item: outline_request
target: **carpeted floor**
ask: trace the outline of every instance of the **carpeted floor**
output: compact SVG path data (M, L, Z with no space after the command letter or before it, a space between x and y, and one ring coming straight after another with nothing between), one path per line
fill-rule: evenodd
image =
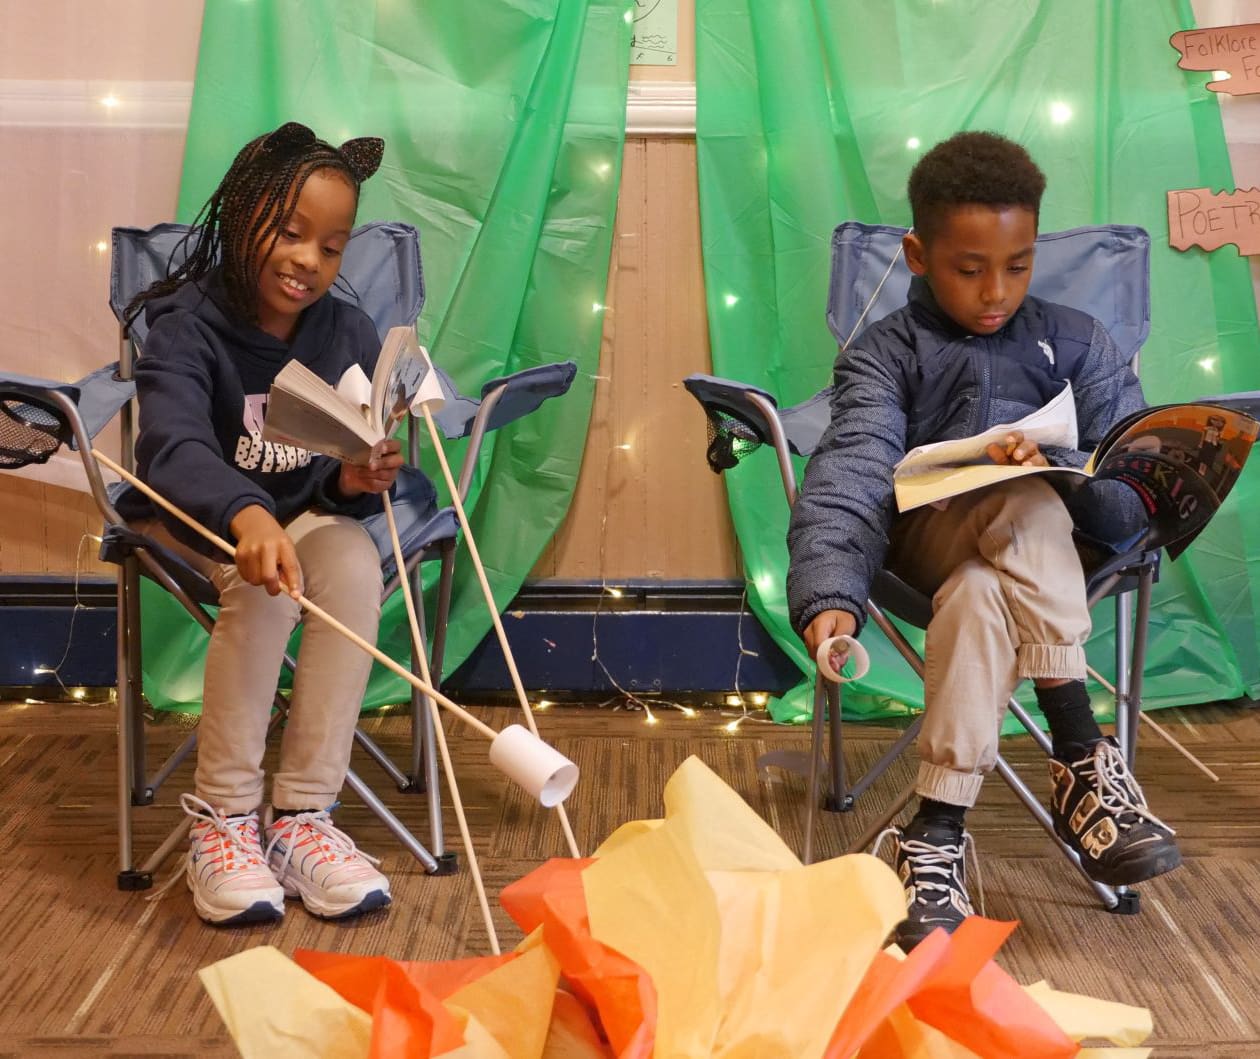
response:
M0 705L0 1056L210 1056L235 1054L194 972L209 963L258 943L438 960L489 951L468 876L428 877L363 807L350 799L338 819L366 850L382 855L396 895L392 909L341 926L312 919L294 904L279 926L216 930L199 923L182 882L159 900L116 891L114 715L110 704L60 703ZM1138 770L1153 808L1178 828L1187 862L1178 872L1142 887L1142 914L1130 918L1107 914L1000 782L991 780L970 823L978 843L987 914L1023 922L999 959L1018 978L1146 1006L1154 1010L1156 1056L1208 1059L1260 1056L1260 958L1255 951L1260 932L1260 713L1239 708L1203 707L1161 713L1157 717L1222 776L1215 785L1164 744L1144 733ZM777 772L758 778L755 761L766 748L805 747L806 732L749 722L730 735L711 712L689 719L665 710L651 727L641 713L558 706L537 717L545 737L580 765L584 779L568 805L580 845L586 852L623 821L660 815L662 784L687 754L700 755L799 850L803 781ZM565 848L555 816L534 808L487 763L484 741L454 725L449 731L473 832L491 894ZM850 815L822 815L820 853L832 856L864 829L878 803L909 781L912 764L903 760ZM178 817L177 796L190 782L186 764L138 817L137 849L146 855ZM356 767L423 836L426 799L396 794L370 762L356 756ZM1007 740L1003 751L1035 790L1046 789L1044 759L1027 738ZM848 758L855 769L874 760L891 736L887 729L849 726ZM408 728L402 715L371 718L365 726L402 757ZM184 731L170 718L156 730L153 752L176 745ZM509 722L510 710L487 707L476 711L496 728ZM520 933L497 911L499 936L510 946ZM457 847L457 833L448 810L448 847ZM172 857L158 882L177 867Z

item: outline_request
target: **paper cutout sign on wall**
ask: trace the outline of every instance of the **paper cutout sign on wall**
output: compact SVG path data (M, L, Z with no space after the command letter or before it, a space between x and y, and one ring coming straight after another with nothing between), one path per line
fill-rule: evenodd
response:
M1260 23L1180 31L1172 35L1169 42L1182 56L1178 63L1179 69L1213 71L1215 76L1206 86L1210 91L1237 95L1260 92Z
M1169 190L1167 196L1170 246L1182 251L1196 245L1207 251L1215 250L1228 243L1234 243L1242 256L1260 254L1260 189L1254 188L1214 193L1208 188Z

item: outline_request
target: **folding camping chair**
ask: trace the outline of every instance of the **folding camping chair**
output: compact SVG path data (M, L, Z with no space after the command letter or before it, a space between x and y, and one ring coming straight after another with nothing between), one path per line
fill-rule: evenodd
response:
M1084 310L1100 320L1137 371L1139 349L1149 330L1149 236L1139 228L1106 225L1039 235L1031 294ZM774 447L788 504L796 503L797 485L792 455L809 457L830 421L830 388L793 407L780 410L773 394L750 384L695 374L683 382L704 409L709 421L708 463L719 474L764 443ZM846 221L833 232L827 319L832 333L844 348L864 322L875 322L905 304L911 274L899 252L906 229ZM1160 552L1144 547L1140 539L1089 572L1087 587L1091 608L1106 596L1115 597L1116 734L1131 767L1134 761L1152 586L1158 575ZM838 686L817 678L810 756L814 764L829 744L828 790L823 804L832 811L846 811L915 740L922 719L916 719L861 778L850 784L845 769ZM932 616L932 602L884 569L876 577L866 606L869 616L922 679L923 660L889 616L923 629ZM1107 909L1128 915L1139 911L1138 893L1095 882L1085 874L1075 853L1055 834L1050 814L1000 754L995 769L1093 888ZM900 794L851 848L864 850L913 797L913 785ZM1008 707L1048 755L1051 742L1014 697ZM819 796L811 789L807 807L806 860L810 859ZM816 774L793 755L769 754L761 762Z
M40 444L39 429L57 431L80 453L93 497L105 520L101 557L118 565L117 632L119 739L119 889L133 890L149 888L155 871L182 840L188 824L177 826L140 867L133 856L133 807L151 804L160 786L196 746L195 730L155 771L149 773L142 699L139 575L145 574L172 594L208 633L214 624L206 608L218 602L215 587L160 544L125 524L113 506L127 486L106 486L90 451L92 438L117 414L122 426L122 466L132 471L134 430L132 369L148 331L141 317L120 330L120 360L73 384L0 374L0 379L0 468L47 460L53 453ZM424 285L417 230L402 223L374 222L354 229L333 294L361 307L371 316L382 339L389 327L414 324L424 302ZM408 576L419 599L419 563L433 558L441 561L431 652L432 685L440 687L458 527L454 508L437 508L418 473L405 466L392 496L407 569L397 570L384 514L364 521L381 555L385 598ZM535 367L486 382L479 398L462 397L444 372L438 371L447 404L434 416L447 439L469 438L457 488L466 499L485 434L534 411L547 399L567 393L577 370L572 361ZM430 874L454 872L455 855L444 850L439 783L431 715L423 696L413 689L411 700L411 750L409 763L401 768L361 729L354 738L402 792L427 792L431 847L427 849L352 769L346 783ZM189 227L164 223L148 230L114 229L110 305L120 321L131 298L184 259ZM409 423L409 462L414 466L418 458L418 431ZM287 704L278 693L273 727L281 721ZM286 655L285 666L292 671L295 661ZM424 637L423 608L417 608Z

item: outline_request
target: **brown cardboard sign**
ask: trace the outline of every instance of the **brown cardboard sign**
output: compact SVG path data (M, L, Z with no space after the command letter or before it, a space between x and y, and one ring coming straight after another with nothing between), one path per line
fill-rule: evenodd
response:
M1234 243L1242 255L1260 254L1260 188L1238 189L1229 192L1213 193L1207 187L1167 191L1170 246L1182 251L1196 245L1207 251L1215 250L1228 243Z
M1206 86L1210 91L1237 95L1260 92L1260 23L1179 31L1170 37L1170 43L1182 56L1177 67L1187 70L1220 71L1230 76L1222 80L1210 80Z

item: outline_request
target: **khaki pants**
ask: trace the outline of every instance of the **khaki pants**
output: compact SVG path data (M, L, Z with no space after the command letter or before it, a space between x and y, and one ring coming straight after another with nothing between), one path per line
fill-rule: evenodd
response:
M1084 645L1090 630L1084 575L1072 538L1073 523L1059 494L1042 479L1028 477L951 499L945 510L928 507L913 511L894 523L888 567L907 583L933 598L933 615L926 636L925 716L919 743L920 765L915 791L921 796L960 806L974 805L985 773L995 765L1000 727L1008 700L1021 678L1085 678Z
M195 782L197 795L213 806L230 813L252 811L260 806L264 797L263 758L267 729L286 645L301 616L300 606L285 593L274 597L242 580L234 564L221 564L184 547L156 522L142 528L214 582L220 593L220 609L207 652ZM296 669L290 710L281 742L279 767L273 779L272 804L278 809L324 808L336 801L348 770L354 733L372 658L317 618L306 623ZM285 528L294 543L303 574L306 596L369 641L376 641L382 589L379 555L370 537L358 521L310 509L294 518Z

